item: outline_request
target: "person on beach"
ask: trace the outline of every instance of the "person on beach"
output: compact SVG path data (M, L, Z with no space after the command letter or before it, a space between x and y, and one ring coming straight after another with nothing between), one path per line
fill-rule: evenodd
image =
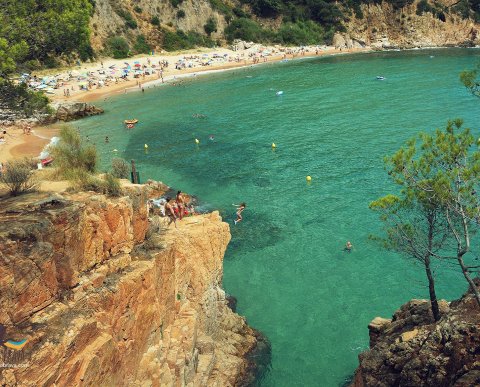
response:
M345 247L345 249L344 250L349 253L352 251L353 246L350 241L347 241Z
M178 191L176 197L176 202L178 209L179 215L179 219L182 220L184 214L185 208L185 202L181 191Z
M236 215L237 217L235 221L234 222L235 225L243 220L242 213L246 207L246 203L243 202L238 205L234 204L233 205L237 207Z
M172 222L174 223L176 228L177 228L176 221L177 217L173 208L171 204L170 205L171 198L167 196L166 201L164 207L164 211L167 217L168 216L170 220L170 221L168 225L169 227Z

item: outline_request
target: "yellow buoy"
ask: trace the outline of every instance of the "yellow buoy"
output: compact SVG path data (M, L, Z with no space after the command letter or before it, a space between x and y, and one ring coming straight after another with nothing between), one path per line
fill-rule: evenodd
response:
M276 148L276 144L274 143L273 142L271 146L273 150L274 149Z
M195 139L195 143L198 144L201 142L197 139Z
M306 181L309 182L312 180L311 176L306 176Z
M148 149L148 145L146 143L144 146L145 149Z

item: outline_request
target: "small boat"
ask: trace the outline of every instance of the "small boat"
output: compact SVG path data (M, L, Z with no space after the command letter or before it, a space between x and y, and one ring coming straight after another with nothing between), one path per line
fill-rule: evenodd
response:
M127 125L133 125L137 123L138 123L138 119L134 119L130 120L124 120L124 123Z
M376 79L379 80L384 80L387 79L383 76L376 76Z
M277 91L276 94L278 96L283 95L283 91Z

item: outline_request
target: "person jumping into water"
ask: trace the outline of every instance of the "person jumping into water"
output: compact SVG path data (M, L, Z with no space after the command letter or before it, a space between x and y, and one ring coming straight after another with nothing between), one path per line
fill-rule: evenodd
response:
M234 204L233 205L237 207L237 209L236 214L237 218L234 222L235 225L241 221L243 220L242 213L246 207L246 203L243 202L238 205Z

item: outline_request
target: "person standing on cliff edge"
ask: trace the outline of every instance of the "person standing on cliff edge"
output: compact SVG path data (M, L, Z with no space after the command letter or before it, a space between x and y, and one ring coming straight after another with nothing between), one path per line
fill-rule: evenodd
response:
M175 214L175 212L171 204L170 203L171 199L172 198L168 197L166 198L166 202L164 206L164 211L166 215L170 218L170 221L168 225L169 227L172 222L176 223L175 224L176 229L177 228L176 221L177 217Z
M181 191L178 191L176 197L176 202L178 209L179 218L181 221L183 217L185 212L185 201L184 199Z

